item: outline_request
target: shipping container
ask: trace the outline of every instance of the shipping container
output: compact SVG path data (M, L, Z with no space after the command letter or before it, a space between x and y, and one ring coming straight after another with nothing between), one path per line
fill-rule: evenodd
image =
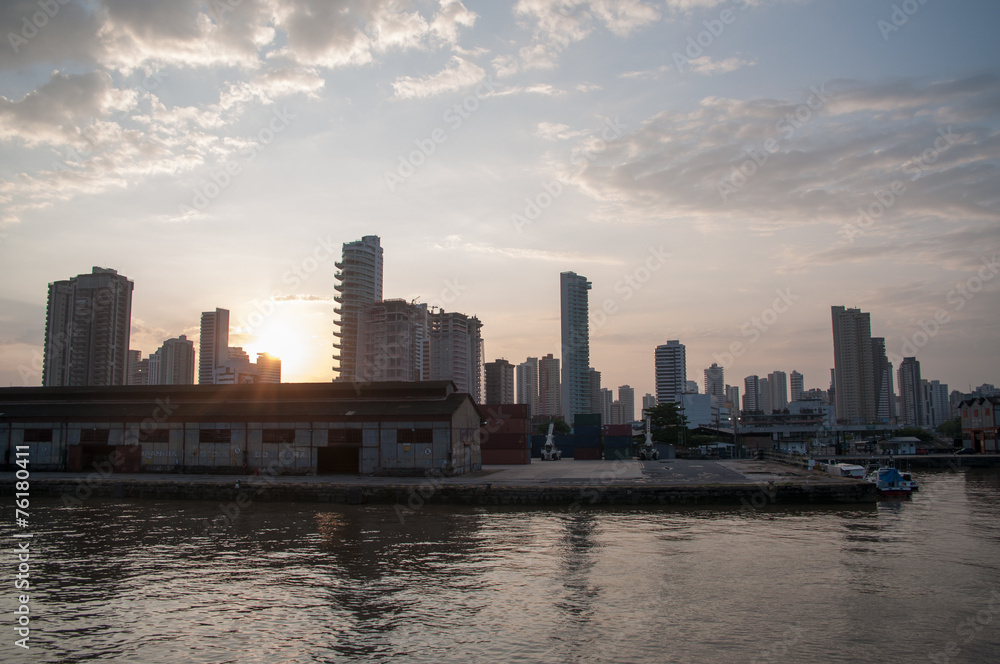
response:
M603 428L603 432L605 436L631 436L632 432L631 425L625 424L615 424L613 425L605 425Z
M522 449L527 450L529 447L528 436L524 434L500 433L487 435L483 434L480 439L481 447L482 450L491 449L499 450Z
M575 427L581 426L594 426L601 427L601 413L597 413L593 414L576 414L573 423Z
M576 448L572 457L576 460L601 460L601 448Z
M531 464L531 456L528 447L521 449L482 449L482 463L485 465L504 465L527 464Z

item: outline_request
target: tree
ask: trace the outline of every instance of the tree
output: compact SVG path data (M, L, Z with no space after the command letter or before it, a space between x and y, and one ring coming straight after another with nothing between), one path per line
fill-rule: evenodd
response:
M943 423L937 427L940 434L945 437L952 440L962 437L961 419L957 417Z
M680 404L671 402L659 404L653 407L644 409L644 417L649 417L652 430L652 437L655 442L667 443L676 445L679 441L683 441L683 434L686 430L687 419L680 410Z

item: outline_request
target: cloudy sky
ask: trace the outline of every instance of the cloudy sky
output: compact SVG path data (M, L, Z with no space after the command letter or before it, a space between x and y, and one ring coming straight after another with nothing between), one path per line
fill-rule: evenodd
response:
M1000 265L1000 134L1000 6L992 0L524 0L518 2L369 0L56 0L2 2L0 24L0 384L39 385L47 284L105 265L134 280L132 347L150 354L169 336L197 337L200 312L220 307L232 310L233 344L283 355L285 380L330 380L334 260L341 244L371 233L383 238L386 297L417 299L481 318L488 359L559 354L559 272L572 270L592 280L592 364L610 387L630 383L640 395L653 389L653 349L671 338L686 343L689 380L715 360L725 367L727 383L776 370L803 372L807 387L828 387L832 355L830 305L862 307L893 356L917 354L925 376L964 390L984 382L1000 383Z

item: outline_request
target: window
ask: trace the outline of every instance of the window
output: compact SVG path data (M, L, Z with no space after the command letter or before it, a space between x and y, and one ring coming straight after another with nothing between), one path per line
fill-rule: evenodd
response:
M360 446L362 443L362 429L328 429L328 444L338 444L355 445Z
M433 429L397 429L397 442L407 444L431 444L433 441Z
M167 429L160 429L144 430L140 429L140 433L139 438L141 442L158 443L168 443L170 431Z
M269 429L265 428L262 432L262 443L286 443L290 444L294 443L295 437L295 429Z
M109 438L110 430L106 429L81 429L80 443L94 443L107 444Z
M26 429L24 432L24 442L28 443L53 442L53 429Z
M230 443L231 439L231 429L201 429L199 432L199 443Z

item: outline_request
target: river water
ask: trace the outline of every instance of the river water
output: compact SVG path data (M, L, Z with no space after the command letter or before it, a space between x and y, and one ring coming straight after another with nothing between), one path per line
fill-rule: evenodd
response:
M966 470L920 473L921 491L909 500L846 508L656 508L528 509L427 506L406 515L388 505L251 504L226 526L206 532L205 523L221 514L218 502L87 500L82 506L66 507L54 498L32 500L31 631L29 652L14 646L15 561L10 528L4 530L6 591L0 595L4 624L0 661L65 662L542 662L990 662L1000 661L1000 471Z

